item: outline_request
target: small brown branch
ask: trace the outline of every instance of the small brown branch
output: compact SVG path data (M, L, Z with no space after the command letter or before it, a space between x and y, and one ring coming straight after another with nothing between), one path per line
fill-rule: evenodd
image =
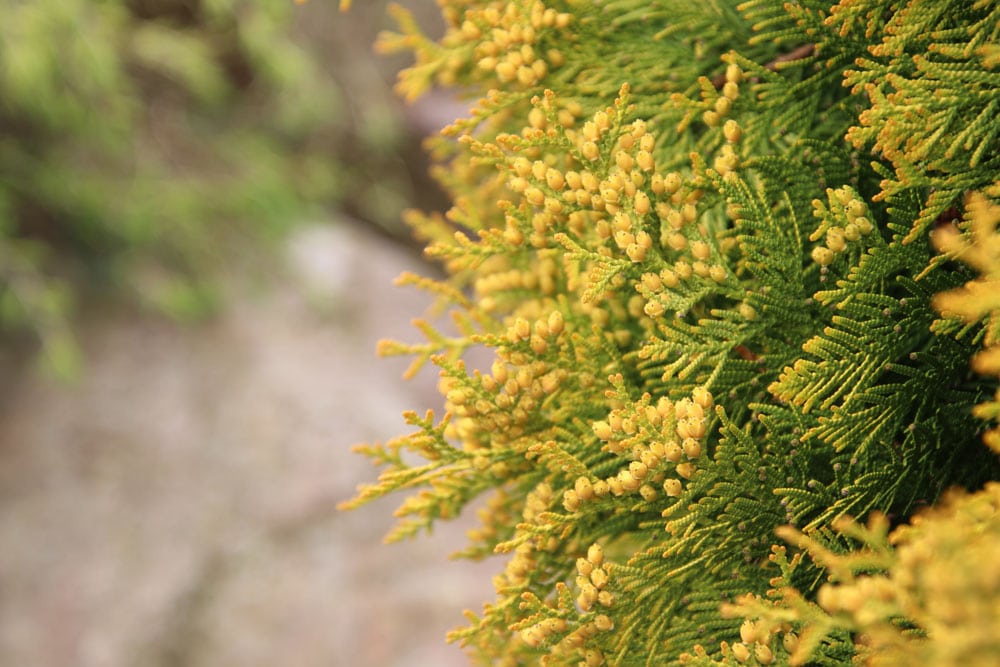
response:
M760 357L745 346L741 344L734 346L733 350L743 359L749 361L756 361L760 359Z
M771 71L777 71L779 64L792 61L803 59L808 57L814 53L816 48L815 44L804 44L790 52L779 56L764 66Z
M771 61L764 65L765 69L772 71L777 71L781 63L794 61L806 58L812 55L816 49L816 45L811 43L802 45L787 53L777 56ZM722 88L726 81L724 72L711 79L713 85L718 91ZM755 82L759 79L755 78L750 80Z
M957 207L952 206L941 212L934 221L933 224L934 229L938 229L947 226L954 226L962 218L961 213Z

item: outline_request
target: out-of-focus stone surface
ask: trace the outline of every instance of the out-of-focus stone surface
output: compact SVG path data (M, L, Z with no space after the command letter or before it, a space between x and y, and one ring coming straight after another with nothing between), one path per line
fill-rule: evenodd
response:
M447 555L463 545L464 522L440 526L433 536L389 547L381 544L398 497L347 514L333 508L377 472L349 449L353 443L385 439L407 431L399 412L438 404L430 369L408 384L399 380L408 360L376 360L374 350L377 337L417 338L408 321L424 311L429 300L419 292L390 285L401 269L423 270L416 258L386 245L359 227L344 224L306 229L292 241L290 254L299 270L276 279L263 293L237 295L213 322L184 327L130 313L108 312L90 319L81 338L89 363L76 386L57 385L30 373L8 374L0 416L0 665L43 667L331 666L372 667L444 667L467 664L462 652L442 640L446 629L464 624L460 611L492 598L491 576L502 564L447 561Z

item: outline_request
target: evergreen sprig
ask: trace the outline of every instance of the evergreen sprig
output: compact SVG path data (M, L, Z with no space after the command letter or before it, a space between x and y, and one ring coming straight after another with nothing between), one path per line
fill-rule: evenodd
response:
M620 665L844 664L872 653L851 635L865 624L826 600L830 586L897 567L886 535L955 484L974 491L1000 475L997 457L980 444L981 417L996 417L995 377L969 376L970 359L995 372L997 332L992 273L963 287L974 276L953 258L995 271L993 189L963 205L963 193L998 180L992 156L996 12L991 3L877 2L614 3L445 2L448 33L436 44L415 36L413 24L383 43L415 49L419 63L400 79L404 92L415 93L433 82L491 88L464 121L446 131L460 140L440 149L455 207L443 218L415 218L415 226L451 274L434 292L452 301L466 329L457 339L428 331L429 344L387 346L432 360L441 370L444 416L418 421L420 432L369 452L389 470L350 505L400 489L420 490L404 506L404 534L453 515L472 499L494 489L464 556L507 555L505 570L496 579L497 600L453 634L481 664ZM907 638L931 629L901 606L878 617ZM490 368L469 369L457 358L475 344L493 351ZM951 102L923 98L935 91L972 91L947 123ZM405 448L429 460L418 467L395 453ZM941 214L961 207L976 223ZM846 518L871 519L866 533Z

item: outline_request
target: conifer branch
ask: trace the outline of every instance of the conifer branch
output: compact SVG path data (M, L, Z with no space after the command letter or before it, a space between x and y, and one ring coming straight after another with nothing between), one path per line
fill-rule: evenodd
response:
M450 274L446 285L407 278L451 303L462 334L448 337L422 324L428 342L408 351L440 368L444 416L413 420L418 432L366 452L389 470L351 506L397 489L418 490L403 506L399 537L420 531L492 490L464 556L505 558L495 602L452 635L485 663L588 665L848 664L884 648L912 661L923 647L950 656L931 631L957 634L961 647L981 641L991 659L1000 651L973 628L942 630L933 611L911 603L909 557L937 569L922 544L938 544L916 516L953 486L985 490L938 506L967 529L993 537L998 523L980 509L991 505L1000 459L980 442L984 419L1000 420L1000 303L996 302L997 123L996 42L1000 12L988 2L917 0L899 5L880 0L716 3L497 3L445 1L450 28L439 42L411 41L419 62L402 80L411 92L433 80L490 90L441 148L454 207L447 217L413 218ZM1000 558L980 555L942 559L940 567L975 572ZM966 599L998 629L974 586L960 593L933 588L937 600ZM461 358L478 345L494 356L470 372ZM976 546L995 555L1000 536ZM998 428L991 429L986 443L1000 451ZM408 463L407 450L426 462Z

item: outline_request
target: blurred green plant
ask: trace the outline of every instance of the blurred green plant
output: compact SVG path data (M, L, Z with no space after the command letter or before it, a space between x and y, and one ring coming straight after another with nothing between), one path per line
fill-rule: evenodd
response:
M332 157L341 98L335 82L317 67L308 50L293 40L291 26L295 5L288 0L13 0L0 9L0 327L7 338L18 331L38 337L42 367L68 377L80 366L71 326L74 306L84 292L125 294L181 320L202 315L216 300L218 269L246 259L315 206L335 200L343 190L342 172Z

